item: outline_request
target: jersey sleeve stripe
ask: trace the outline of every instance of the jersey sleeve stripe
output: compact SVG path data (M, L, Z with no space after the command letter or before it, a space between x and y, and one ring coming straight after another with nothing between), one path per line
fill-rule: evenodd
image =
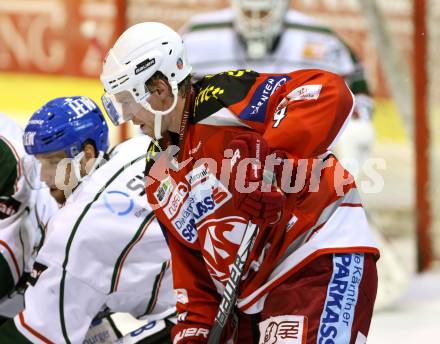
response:
M46 234L47 224L44 224L41 220L38 210L38 209L35 205L35 213L38 226L39 229L41 234L41 238L39 243L37 247L37 251L39 251L41 248L44 242Z
M161 272L156 276L155 281L153 286L152 295L151 295L149 303L144 314L145 315L150 314L154 309L157 302L158 296L162 281L166 271L170 268L170 261L168 260L162 264Z
M223 22L207 23L203 23L195 24L190 27L190 32L198 31L203 30L230 28L234 27L233 26L233 23L229 21L227 22Z
M55 344L55 343L51 341L34 329L28 325L25 321L24 317L23 312L20 312L19 315L19 320L21 325L34 336L42 341L43 343L48 344Z
M64 313L64 287L67 270L66 269L69 259L70 249L76 233L83 219L88 212L91 207L99 198L103 192L105 192L109 185L111 185L115 179L129 167L137 162L146 158L146 154L143 154L120 168L106 183L102 189L96 194L94 198L85 208L78 218L72 230L67 243L65 253L65 258L62 267L63 271L60 284L60 319L63 336L67 344L71 343L67 332Z
M0 240L0 245L4 247L5 247L12 259L14 266L16 272L18 277L17 276L17 280L21 275L19 266L16 258L12 250L6 242L2 240Z
M119 283L120 276L122 271L123 265L128 255L134 246L141 240L145 233L147 229L155 217L153 212L149 213L145 219L130 242L128 244L123 250L117 260L112 277L110 293L117 291Z

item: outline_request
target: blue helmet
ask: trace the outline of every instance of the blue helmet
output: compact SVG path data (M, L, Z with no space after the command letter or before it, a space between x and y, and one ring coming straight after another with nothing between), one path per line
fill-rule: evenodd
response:
M91 99L81 96L75 96L71 97L63 97L54 99L45 104L32 115L25 129L23 138L23 142L26 152L32 155L48 153L64 150L68 158L73 158L83 150L82 145L88 140L92 140L98 152L106 153L108 147L108 128L103 115L98 106Z

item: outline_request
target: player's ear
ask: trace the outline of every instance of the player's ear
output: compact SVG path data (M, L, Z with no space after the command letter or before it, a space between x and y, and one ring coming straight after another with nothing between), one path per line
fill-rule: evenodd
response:
M172 93L171 88L167 81L166 81L162 79L157 79L155 85L155 90L157 93L161 98L166 98L173 94Z

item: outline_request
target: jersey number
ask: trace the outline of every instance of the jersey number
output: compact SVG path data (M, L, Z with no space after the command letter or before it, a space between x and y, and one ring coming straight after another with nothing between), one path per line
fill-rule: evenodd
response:
M273 120L274 120L273 128L277 128L282 120L286 117L286 107L285 107L275 112Z

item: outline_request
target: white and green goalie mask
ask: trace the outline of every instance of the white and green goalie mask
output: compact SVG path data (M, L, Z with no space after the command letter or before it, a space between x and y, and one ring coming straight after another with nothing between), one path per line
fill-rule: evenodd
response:
M248 59L261 59L269 52L276 38L281 32L283 28L283 22L289 6L289 0L232 0L232 5L235 11L235 15L234 26L237 31L245 42Z

